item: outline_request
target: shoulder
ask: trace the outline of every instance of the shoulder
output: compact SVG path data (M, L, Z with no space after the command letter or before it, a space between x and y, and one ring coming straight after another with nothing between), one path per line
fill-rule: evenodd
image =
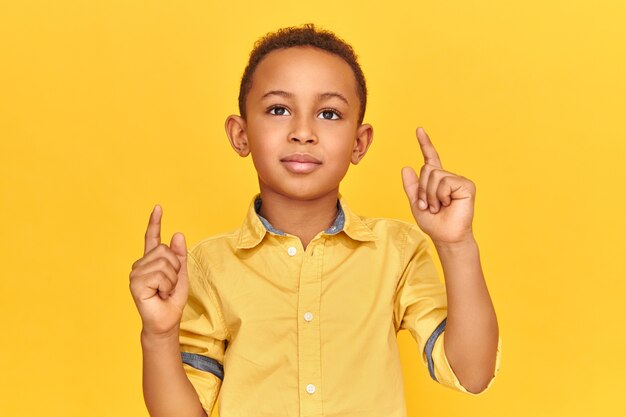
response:
M416 224L401 220L392 218L376 217L358 216L369 229L380 239L396 242L404 241L409 244L414 243L427 242L426 236L419 228Z
M359 216L363 224L367 226L376 237L375 250L384 255L387 259L395 258L401 265L405 265L413 260L431 256L430 243L427 237L415 223L405 221L391 218Z
M234 230L225 232L209 236L202 239L193 245L188 250L188 255L197 263L201 266L206 266L215 261L235 252L240 232L239 228Z

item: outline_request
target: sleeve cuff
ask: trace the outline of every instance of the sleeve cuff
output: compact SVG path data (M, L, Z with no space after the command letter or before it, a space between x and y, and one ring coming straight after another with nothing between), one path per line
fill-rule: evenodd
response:
M196 369L203 371L210 372L221 380L223 380L224 372L223 367L217 360L203 355L186 352L181 352L182 362Z
M451 367L445 354L444 345L444 337L437 337L432 350L432 361L434 364L434 371L436 380L443 385L461 392L474 396L481 395L489 389L493 383L499 371L501 359L501 338L498 336L498 341L494 373L491 379L485 389L478 393L473 393L467 390L460 382Z

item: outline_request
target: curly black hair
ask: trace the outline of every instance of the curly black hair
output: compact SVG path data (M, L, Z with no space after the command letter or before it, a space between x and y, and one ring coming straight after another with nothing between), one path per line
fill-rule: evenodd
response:
M301 27L287 27L267 34L255 43L241 80L238 103L241 116L245 119L246 115L245 101L252 85L252 76L258 65L266 55L274 50L302 46L311 46L335 54L344 60L352 69L355 76L360 103L359 124L363 121L366 106L367 92L365 77L357 60L357 56L350 45L330 31L315 28L314 24L306 24Z

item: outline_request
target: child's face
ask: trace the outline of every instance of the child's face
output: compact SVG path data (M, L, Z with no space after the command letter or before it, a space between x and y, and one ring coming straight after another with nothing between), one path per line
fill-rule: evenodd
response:
M370 125L358 125L360 107L355 77L350 66L338 56L312 47L294 47L271 52L260 63L253 74L252 85L246 100L247 120L237 118L241 127L239 135L227 126L233 147L243 156L251 153L258 174L261 192L272 192L297 199L312 199L336 192L351 162L356 164L364 155L372 139L372 129Z

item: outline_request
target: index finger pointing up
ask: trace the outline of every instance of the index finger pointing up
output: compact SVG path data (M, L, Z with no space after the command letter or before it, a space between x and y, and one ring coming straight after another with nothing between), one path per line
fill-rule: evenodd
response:
M161 228L161 224L162 210L160 206L156 205L151 213L149 221L145 235L145 244L144 255L150 251L158 246L161 242L160 236Z
M437 152L434 146L430 140L428 136L422 127L417 127L416 133L418 140L424 159L424 163L435 166L442 169L442 165Z

